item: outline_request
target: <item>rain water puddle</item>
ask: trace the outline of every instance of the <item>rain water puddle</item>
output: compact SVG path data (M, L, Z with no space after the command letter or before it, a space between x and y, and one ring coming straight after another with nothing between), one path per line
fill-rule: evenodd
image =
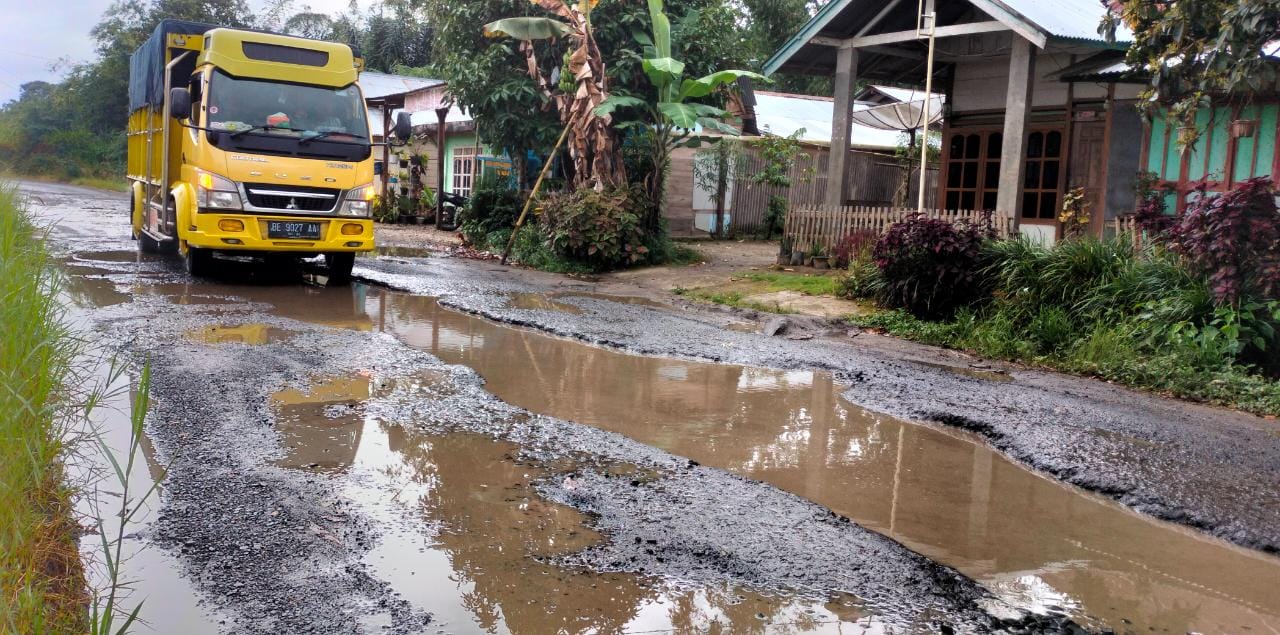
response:
M324 378L305 390L287 389L273 395L272 404L288 455L280 465L345 474L340 486L382 529L376 548L364 558L378 576L402 592L405 599L433 615L431 628L450 632L523 633L634 632L687 632L726 633L775 629L793 632L856 633L881 626L858 614L849 597L822 602L760 594L730 587L681 589L636 575L595 573L553 566L542 559L584 549L602 538L584 526L585 517L572 508L544 501L534 489L533 482L548 475L548 470L515 461L516 445L473 434L431 435L365 416L363 402L390 391L391 385L374 377Z
M553 311L574 314L582 314L583 310L577 306L552 299L549 295L536 293L518 293L512 295L507 304L507 308Z
M290 331L260 323L246 323L235 325L213 325L199 328L187 332L186 337L193 341L208 344L225 344L234 343L250 345L262 345L286 340L293 335Z
M1032 473L961 432L908 423L862 410L839 397L842 389L825 373L774 370L631 355L496 324L440 307L434 299L356 288L379 328L448 362L470 366L486 379L487 389L509 403L532 411L611 430L694 460L763 481L822 504L933 559L956 567L1015 605L1041 611L1063 611L1085 621L1120 629L1222 632L1265 630L1280 619L1280 559L1234 546L1180 527L1144 517L1112 502Z

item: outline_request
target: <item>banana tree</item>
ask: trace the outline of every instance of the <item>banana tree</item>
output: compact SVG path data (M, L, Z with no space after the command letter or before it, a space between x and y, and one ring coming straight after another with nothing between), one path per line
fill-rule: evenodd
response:
M571 4L563 0L532 0L556 17L520 17L498 20L484 26L484 33L490 37L511 37L520 41L520 50L526 57L527 71L540 90L558 109L561 121L567 128L567 149L574 166L573 185L601 190L625 185L626 181L618 137L611 115L596 110L609 99L608 84L603 57L592 33L591 10L600 0L583 0ZM562 67L544 77L538 63L533 42L565 38L570 45Z
M672 151L682 145L697 145L699 141L694 132L699 128L735 136L740 132L735 128L722 122L727 111L716 106L695 101L709 96L726 85L744 77L766 82L771 81L757 73L741 70L721 70L699 78L684 78L685 64L672 56L672 25L664 10L662 0L647 0L652 26L652 36L637 32L636 38L644 47L643 70L656 91L658 97L652 102L636 97L619 95L611 96L595 108L596 115L610 116L619 108L636 108L647 112L655 138L652 147L652 172L646 178L646 187L653 203L646 220L651 231L658 227L665 191L665 181Z

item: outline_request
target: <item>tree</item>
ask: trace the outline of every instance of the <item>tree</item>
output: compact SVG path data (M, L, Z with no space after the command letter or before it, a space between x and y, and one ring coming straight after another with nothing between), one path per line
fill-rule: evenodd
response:
M315 39L328 39L333 32L333 20L325 14L305 11L293 15L286 20L281 28L284 33L300 37Z
M1134 42L1127 50L1126 62L1150 76L1141 106L1149 117L1160 107L1168 107L1171 115L1184 124L1184 135L1195 135L1192 125L1198 109L1209 106L1214 98L1246 99L1249 92L1258 91L1276 80L1275 61L1264 56L1265 47L1280 34L1280 0L1196 0L1192 1L1108 0L1109 10L1100 29L1113 42L1121 24L1132 31ZM1184 138L1183 143L1195 141Z
M656 92L656 97L648 100L633 96L612 96L595 110L601 115L612 114L617 108L641 108L647 113L647 124L652 126L654 136L652 172L645 181L653 204L646 217L646 225L652 232L658 228L665 192L665 182L672 150L682 144L697 144L697 137L693 137L696 127L737 136L738 131L719 121L726 113L724 109L698 100L711 96L722 87L743 77L769 81L757 73L739 70L719 70L697 79L685 78L685 63L672 57L672 25L664 10L662 0L647 0L653 32L651 37L638 32L635 37L644 44L645 56L642 60L642 68Z
M593 34L591 16L591 0L583 0L571 6L563 0L536 0L538 5L560 18L534 17L507 18L490 23L483 29L489 37L510 36L521 41L520 50L525 55L528 74L535 82L544 97L554 103L560 114L561 123L567 127L568 151L574 167L573 182L576 187L590 187L598 191L625 185L626 178L616 132L610 115L598 113L595 109L609 98L608 83L603 56ZM568 40L568 50L564 53L562 66L553 70L548 78L540 71L534 42L559 38Z
M526 57L511 40L487 38L474 26L505 18L527 16L536 9L526 0L425 0L427 16L435 29L436 40L431 69L449 84L449 89L456 102L470 111L485 142L507 151L518 164L529 150L543 155L554 143L561 129L557 117L549 112L554 105L529 76ZM669 0L668 11L674 16L675 48L687 63L687 73L701 75L717 68L744 63L740 14L723 0ZM605 61L610 93L622 92L649 98L657 97L643 70L644 49L633 34L649 30L649 15L645 3L632 0L605 0L591 8L593 37ZM539 73L546 77L563 64L566 41L543 41L537 59Z

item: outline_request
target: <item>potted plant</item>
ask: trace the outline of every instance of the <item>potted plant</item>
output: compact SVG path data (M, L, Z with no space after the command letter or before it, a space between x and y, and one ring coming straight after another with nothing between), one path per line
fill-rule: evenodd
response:
M1230 133L1232 138L1253 138L1256 132L1258 121L1255 119L1238 119L1231 122L1230 127Z
M777 265L786 265L790 263L792 251L792 239L788 236L783 236L779 244L779 253L777 259Z
M436 202L435 192L429 188L424 187L419 195L418 204L418 208L423 222L430 223L434 221Z
M826 252L822 247L817 247L813 257L813 266L817 269L823 270L828 269L830 265L829 258L826 254Z
M409 166L409 152L401 150L397 155L398 160L398 164L401 169L407 169Z
M804 262L805 266L814 266L815 259L822 251L821 247L815 243L810 248L806 254Z
M425 155L420 154L416 155L412 155L410 158L410 162L412 166L416 167L420 167L425 165L426 159Z
M399 222L405 224L412 224L414 221L414 207L415 201L406 195L399 197L398 202Z

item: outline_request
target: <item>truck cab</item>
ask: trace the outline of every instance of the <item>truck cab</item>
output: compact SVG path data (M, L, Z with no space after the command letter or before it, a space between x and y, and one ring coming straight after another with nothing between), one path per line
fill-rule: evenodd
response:
M348 45L166 19L131 60L128 179L132 182L132 229L141 249L150 252L168 246L181 254L191 275L212 274L222 255L273 257L325 257L331 282L348 280L356 253L373 250L374 161L365 105L358 83L360 59ZM397 135L408 138L407 121L397 123Z

